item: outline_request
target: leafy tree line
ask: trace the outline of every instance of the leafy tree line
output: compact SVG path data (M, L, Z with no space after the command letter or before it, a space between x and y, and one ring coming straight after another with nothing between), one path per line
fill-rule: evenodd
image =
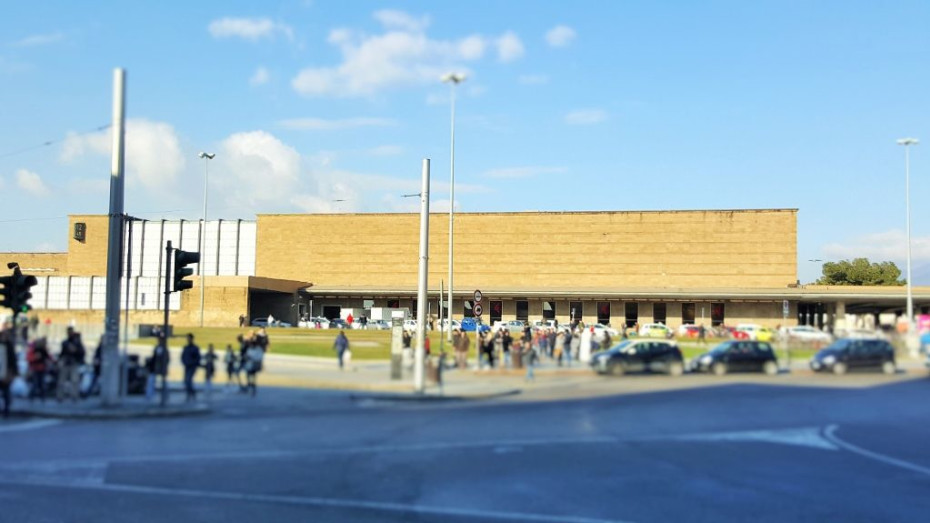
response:
M815 283L822 285L851 285L860 286L864 285L885 286L898 286L906 284L906 280L900 279L901 271L894 262L886 261L872 264L867 258L856 258L852 260L844 260L837 262L828 262L823 264L822 271L823 276Z

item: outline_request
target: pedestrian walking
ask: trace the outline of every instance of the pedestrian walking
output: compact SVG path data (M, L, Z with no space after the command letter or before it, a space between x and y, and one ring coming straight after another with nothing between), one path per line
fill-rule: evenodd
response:
M97 346L92 357L92 375L90 384L87 390L82 395L82 397L87 397L93 395L98 385L102 369L102 352L104 340L104 336L101 336Z
M534 371L535 363L536 365L537 354L533 347L532 343L528 341L524 341L522 349L522 359L527 369L525 380L528 381L535 381Z
M47 348L47 340L44 336L36 339L31 343L27 357L30 381L31 384L29 394L30 401L37 397L44 403L46 392L45 387L48 374L50 369L54 362Z
M334 342L333 348L337 353L339 366L340 370L343 370L343 359L345 354L349 349L349 341L346 336L343 329L339 331L341 332L337 336Z
M200 348L194 342L194 335L189 333L187 336L187 342L182 351L181 360L184 367L184 382L186 394L185 402L191 402L196 400L196 391L193 383L195 374L201 363L201 355Z
M239 343L239 352L238 365L236 373L237 382L240 388L240 392L244 393L247 392L247 387L242 383L241 375L245 370L247 359L246 354L254 338L254 331L250 331L247 336L240 335L236 336Z
M566 357L565 344L565 335L563 332L559 332L556 336L555 341L555 348L554 352L556 357L558 366L562 366L563 362L563 358Z
M11 386L14 380L18 375L18 368L13 336L13 332L12 327L3 330L0 334L0 394L3 400L3 409L2 414L4 418L8 417L10 413L12 397L11 392Z
M227 378L227 387L231 386L233 382L233 377L236 376L238 382L237 358L232 348L232 344L228 344L226 350L224 357L224 362L226 366Z
M207 392L208 398L212 395L212 381L215 373L216 361L218 357L215 352L213 344L209 343L207 352L203 357L203 364L205 380L205 387Z
M574 330L569 344L572 353L572 357L575 359L579 358L581 342L581 338L580 333L576 330Z
M160 333L151 358L152 364L152 373L150 374L152 391L152 395L154 395L155 390L155 379L161 377L161 389L160 402L162 406L167 404L169 391L167 383L167 377L170 360L170 354L168 350L165 334Z
M258 343L254 343L247 349L246 356L246 365L245 367L247 379L247 388L253 398L257 393L257 374L262 370L265 351Z
M241 314L240 314L238 319L239 321L239 327L242 328L244 327L246 322L246 318L245 315Z
M698 332L698 337L699 343L703 345L706 344L706 330L704 325L703 323L699 325Z
M71 327L67 327L66 338L62 342L58 360L58 374L57 397L58 401L62 401L67 396L76 402L80 395L80 369L84 365L86 354L85 349L78 333Z
M504 367L509 369L512 365L511 354L511 347L513 343L513 337L510 335L509 330L505 329L504 328L502 338L502 346L504 358Z

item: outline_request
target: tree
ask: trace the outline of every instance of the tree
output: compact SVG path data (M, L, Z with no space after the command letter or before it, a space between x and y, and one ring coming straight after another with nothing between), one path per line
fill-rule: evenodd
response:
M893 262L888 261L877 263L870 263L867 258L856 258L851 261L847 260L824 263L822 269L823 275L816 283L822 285L864 285L891 286L904 285L907 281L900 279L901 271Z

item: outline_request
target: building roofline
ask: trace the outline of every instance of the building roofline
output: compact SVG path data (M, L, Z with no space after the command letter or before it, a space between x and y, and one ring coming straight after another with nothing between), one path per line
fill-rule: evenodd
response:
M761 213L782 212L797 213L799 208L773 208L771 209L685 209L663 210L612 210L572 211L552 211L536 210L514 211L474 212L457 211L456 215L492 215L496 216L505 215L582 215L615 214L658 214L681 213L713 213L717 214L734 213ZM266 213L256 214L257 217L288 216L343 216L347 215L358 216L369 215L373 216L386 215L418 215L418 212L357 212L353 213L341 212L339 213ZM440 214L447 213L446 211L431 211L431 214Z

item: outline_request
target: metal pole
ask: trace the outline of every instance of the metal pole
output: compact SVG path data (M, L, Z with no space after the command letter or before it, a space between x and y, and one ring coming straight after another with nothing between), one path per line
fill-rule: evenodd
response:
M454 257L454 216L455 152L455 96L457 80L453 80L450 87L451 97L451 133L450 156L450 192L449 225L449 246L448 277L449 281L448 294L449 321L448 338L450 345L452 341L452 333L451 322L453 317L452 306L454 279L453 263Z
M911 259L911 226L909 196L909 143L905 146L906 158L906 212L907 216L906 227L907 255L906 263L907 277L907 310L908 332L909 337L914 331L914 320L912 290Z
M204 159L205 172L204 176L203 207L201 233L200 252L204 262L205 262L205 241L207 222L208 173L209 158L205 156ZM200 286L200 327L204 328L204 309L205 287L205 263L200 263L198 263L198 271L200 274L201 285Z
M414 363L414 389L416 393L424 393L424 346L426 331L426 321L428 297L427 292L428 270L428 244L429 222L429 193L430 159L423 159L422 166L421 206L420 221L420 231L418 289L417 316L418 324Z
M124 69L118 68L114 70L113 81L112 157L111 166L107 263L106 302L104 341L101 357L102 363L101 399L104 406L115 406L119 404L119 378L120 374L118 346L120 307L120 285L124 200L124 139L125 107L125 85L126 73Z
M169 239L166 244L165 253L165 280L164 303L164 320L162 332L163 338L156 341L158 343L164 342L164 349L167 353L169 345L168 341L169 319L169 304L171 291L172 273L172 243ZM165 369L165 373L162 377L161 406L167 405L168 396L167 369ZM153 364L158 365L154 361Z
M444 313L443 302L442 304L444 298L443 289L444 282L441 279L440 283L439 294L439 307L440 329L440 342L439 353L441 354L444 349L444 341L443 328ZM449 320L449 329L451 334L451 317Z
M127 245L126 268L125 273L126 287L123 338L123 349L121 354L120 391L121 396L128 395L128 352L129 330L130 298L130 288L132 264L131 261L132 254L133 228L134 220L130 216L125 216L128 227L127 236Z

